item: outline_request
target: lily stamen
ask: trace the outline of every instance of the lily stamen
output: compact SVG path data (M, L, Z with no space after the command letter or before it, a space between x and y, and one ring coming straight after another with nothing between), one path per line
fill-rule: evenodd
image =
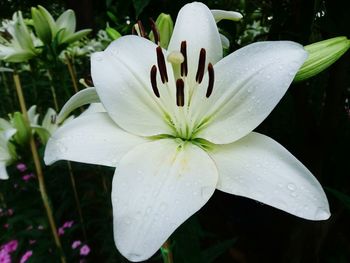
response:
M160 46L159 45L156 49L157 57L157 62L159 70L160 75L161 77L162 83L168 82L168 78L166 66L164 55Z
M152 18L149 18L150 23L151 27L151 31L152 31L154 38L154 40L155 44L159 45L160 41L160 34L157 26Z
M146 38L147 35L143 26L142 22L139 20L138 19L137 23L139 30L140 36Z
M208 65L208 75L209 79L208 82L208 86L206 96L208 99L211 94L213 90L214 82L214 71L213 66L210 62Z
M204 48L203 47L200 51L199 59L198 63L198 67L196 75L196 81L199 83L201 83L204 75L205 65L206 56L206 52Z
M150 74L151 85L154 93L158 98L160 97L159 90L158 91L156 76L157 72L157 68L154 64L151 69Z
M177 106L182 107L184 106L184 81L181 79L177 79L176 84L176 100Z
M187 57L187 48L186 41L182 41L181 44L180 52L181 52L184 58L184 60L182 64L181 65L181 76L187 76L188 72Z

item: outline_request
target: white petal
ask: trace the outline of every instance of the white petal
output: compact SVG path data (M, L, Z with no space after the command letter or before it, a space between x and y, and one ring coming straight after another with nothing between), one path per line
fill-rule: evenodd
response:
M0 180L5 180L9 178L6 170L6 166L5 162L1 161L0 162Z
M198 2L187 4L179 11L172 36L168 47L168 51L180 51L181 42L186 40L187 46L188 72L188 78L194 81L198 66L199 54L202 47L206 50L206 65L210 62L214 64L222 58L222 48L220 36L213 16L208 7L203 4Z
M130 134L120 129L106 113L95 113L82 116L72 120L60 127L52 136L48 142L46 147L44 160L46 164L51 164L59 160L67 160L93 164L105 165L115 167L119 161L121 157L133 147L148 140Z
M302 46L296 43L288 41L276 41L274 42L261 42L252 44L240 49L223 59L214 66L215 80L213 93L202 108L207 109L204 119L211 118L206 128L201 130L197 137L201 137L218 144L223 144L232 142L246 135L259 125L270 113L280 100L285 93L292 81L296 73L307 57L307 53Z
M233 11L217 10L211 10L213 16L216 22L217 23L222 20L227 20L238 21L242 19L243 17L243 15L241 13Z
M156 48L155 44L143 38L135 36L127 36L119 38L115 41L103 52L94 53L91 59L92 65L91 72L95 87L102 103L110 116L119 126L128 131L141 136L149 136L167 133L171 133L171 129L165 119L165 113L160 104L160 99L153 93L150 78L150 72L153 65L157 65ZM175 82L169 78L173 75L170 65L168 69L169 82ZM158 87L160 91L168 87Z
M215 165L206 152L196 146L189 143L180 148L179 143L170 139L163 139L138 146L125 155L118 166L113 181L112 195L115 241L120 252L131 261L142 261L152 256L160 247L177 227L204 205L214 192L217 181L217 171Z
M219 173L219 180L217 188L222 191L250 198L282 210L302 218L313 220L324 220L329 218L330 214L327 198L320 184L307 168L282 146L270 138L266 136L253 132L240 140L231 144L223 145L218 147L215 152L209 153L216 163Z
M66 117L74 110L86 104L96 103L100 102L100 100L97 93L95 88L94 87L90 87L82 90L77 93L70 98L65 104L62 108L58 116L57 117L57 123L59 123L63 122Z

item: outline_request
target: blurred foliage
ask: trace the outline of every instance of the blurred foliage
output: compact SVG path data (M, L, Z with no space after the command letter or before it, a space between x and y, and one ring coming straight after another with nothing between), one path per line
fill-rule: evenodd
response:
M175 262L220 262L253 263L269 262L342 263L350 262L350 213L344 208L348 208L350 191L349 168L350 131L350 54L348 53L330 68L313 78L293 85L269 117L256 130L274 138L288 149L309 168L321 183L329 189L327 193L332 213L331 219L324 222L314 222L303 220L257 202L217 191L209 202L174 233L172 241ZM350 18L347 4L339 0L221 0L204 1L210 8L240 11L245 17L239 24L226 21L219 22L220 31L231 41L228 53L255 41L274 40L294 40L304 45L336 36L350 36ZM73 169L77 183L77 188L82 206L87 238L84 239L76 208L66 163L61 162L45 169L44 174L58 227L62 226L66 221L74 220L73 226L65 231L62 237L63 248L70 262L78 262L82 258L88 262L127 262L115 249L113 238L110 192L113 173L112 169L73 163ZM24 180L23 176L33 173L34 169L31 159L24 147L20 146L20 162L29 166L26 172L20 172L13 164L8 172L12 175L9 180L0 182L0 245L12 239L20 239L20 245L13 258L18 259L27 249L32 249L36 256L32 262L56 262L57 256L40 198L35 175L28 180ZM0 5L0 17L8 18L19 9L28 15L31 6L42 5L55 15L68 8L73 8L76 12L79 27L92 26L96 32L108 25L124 35L130 33L132 25L139 19L144 22L146 29L150 32L149 17L156 18L161 12L170 14L174 20L179 9L188 1L152 0L139 0L127 1L113 0L99 1L85 0L78 3L72 0L58 1L1 0ZM66 64L57 62L50 65L51 70L55 73L50 80L43 64L37 63L19 68L28 105L36 104L40 113L53 106L50 85L55 85L59 107L74 93ZM19 109L11 75L0 71L0 117ZM78 78L89 78L89 57L81 57L73 60ZM91 253L86 257L80 256L78 250L70 248L74 240L81 240L91 247ZM162 262L158 253L148 262Z

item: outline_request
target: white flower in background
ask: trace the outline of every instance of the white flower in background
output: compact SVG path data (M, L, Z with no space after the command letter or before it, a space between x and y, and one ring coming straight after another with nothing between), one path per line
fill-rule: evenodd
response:
M36 33L41 40L46 44L50 44L54 41L55 45L68 44L72 43L84 37L90 33L92 29L87 29L81 30L76 32L76 19L75 14L73 10L69 9L64 12L55 20L49 12L42 6L38 5L38 7L32 7L31 13L32 13L33 24Z
M262 42L249 45L223 58L220 37L213 15L207 7L200 3L191 3L180 9L167 52L148 40L135 36L124 36L115 41L103 52L92 54L92 76L97 92L106 112L92 113L78 117L57 130L50 139L46 147L45 162L49 164L62 159L116 167L112 192L115 242L120 252L131 261L142 261L153 255L177 227L203 206L217 189L229 193L254 199L302 218L313 220L324 220L330 217L328 201L322 188L310 171L282 146L269 137L252 131L265 119L282 97L307 56L302 46L291 41Z
M6 170L6 166L10 164L13 159L13 151L11 151L10 139L16 132L16 131L8 121L2 118L0 118L0 179L7 179L9 178Z
M28 28L23 19L22 13L19 11L13 15L13 20L7 20L2 22L2 26L0 30L0 60L3 60L7 62L23 62L28 60L38 55L41 52L36 47L42 44L33 34L29 28Z

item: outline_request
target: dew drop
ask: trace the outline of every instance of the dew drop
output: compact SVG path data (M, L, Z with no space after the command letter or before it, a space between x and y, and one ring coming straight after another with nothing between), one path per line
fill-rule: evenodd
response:
M295 184L291 183L290 182L287 186L287 188L291 191L295 191L296 189L296 188Z
M297 193L293 192L291 194L292 197L296 198L298 195Z

